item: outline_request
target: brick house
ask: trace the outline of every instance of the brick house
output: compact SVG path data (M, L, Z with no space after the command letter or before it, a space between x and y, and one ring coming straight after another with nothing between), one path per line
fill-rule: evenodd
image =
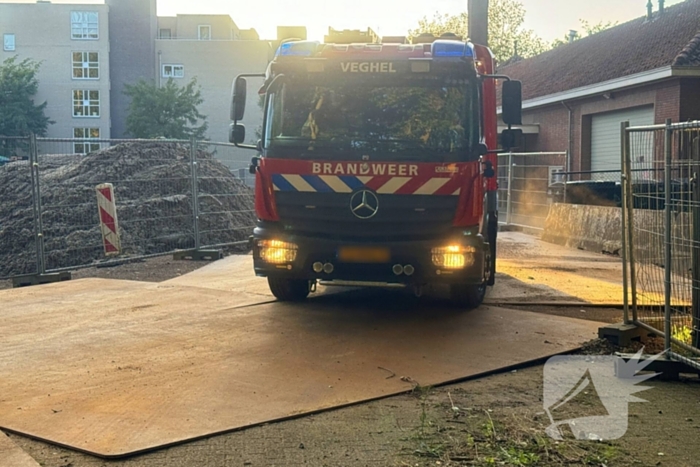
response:
M700 0L689 0L665 9L661 0L658 11L596 34L559 47L535 57L504 65L497 71L523 82L523 129L525 134L524 151L568 151L570 155L570 171L620 170L620 123L627 120L633 125L660 124L669 118L676 122L700 120Z

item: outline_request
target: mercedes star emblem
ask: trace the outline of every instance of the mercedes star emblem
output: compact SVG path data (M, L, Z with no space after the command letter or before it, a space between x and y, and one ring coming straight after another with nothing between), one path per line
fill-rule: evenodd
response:
M367 190L363 190L355 193L352 197L350 203L351 212L359 219L369 219L373 217L378 213L379 203L377 196L372 192Z

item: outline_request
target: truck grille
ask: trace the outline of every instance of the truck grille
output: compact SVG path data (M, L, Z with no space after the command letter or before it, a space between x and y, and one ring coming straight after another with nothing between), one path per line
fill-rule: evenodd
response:
M428 238L446 234L450 231L458 202L458 196L386 195L378 195L379 207L376 215L370 219L359 219L352 212L350 207L351 195L339 193L312 193L276 192L276 201L280 220L286 230L295 233L347 240L357 239L368 240L394 240Z

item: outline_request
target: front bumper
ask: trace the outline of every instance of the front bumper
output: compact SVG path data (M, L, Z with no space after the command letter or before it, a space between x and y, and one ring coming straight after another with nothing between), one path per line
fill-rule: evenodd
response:
M272 227L257 227L252 238L255 274L259 276L270 276L323 281L349 281L412 285L437 284L469 284L478 285L483 283L488 273L488 246L481 235L468 231L456 231L445 237L425 240L397 241L351 241L333 240L304 235L291 234ZM473 264L470 257L465 267L458 269L451 269L434 266L432 258L432 249L455 244L472 247ZM294 261L277 264L271 264L261 259L261 249L259 245L261 240L276 240L293 244L298 247ZM390 261L377 263L344 262L339 259L338 252L343 247L363 247L388 249L390 253ZM315 272L313 263L332 264L332 272ZM410 275L405 272L396 273L395 265L412 266L413 271Z

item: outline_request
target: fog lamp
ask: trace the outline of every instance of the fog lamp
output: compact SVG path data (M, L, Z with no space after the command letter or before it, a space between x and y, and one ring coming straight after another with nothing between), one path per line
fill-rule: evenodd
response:
M453 245L449 245L445 247L433 248L432 251L432 261L435 266L446 269L461 269L472 266L475 262L475 258L476 248L472 246Z
M296 258L298 249L298 245L293 243L276 240L259 240L258 244L261 260L271 264L282 264L294 262Z

